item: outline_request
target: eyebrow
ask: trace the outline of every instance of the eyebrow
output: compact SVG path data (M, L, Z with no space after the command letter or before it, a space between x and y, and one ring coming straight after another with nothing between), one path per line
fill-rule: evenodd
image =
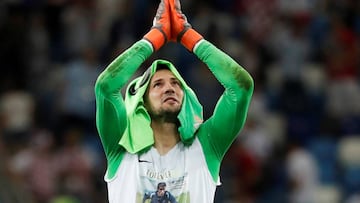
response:
M164 78L161 78L151 81L151 83L159 82L164 80ZM175 77L171 77L170 80L173 81L179 81L180 83L180 80L179 79Z

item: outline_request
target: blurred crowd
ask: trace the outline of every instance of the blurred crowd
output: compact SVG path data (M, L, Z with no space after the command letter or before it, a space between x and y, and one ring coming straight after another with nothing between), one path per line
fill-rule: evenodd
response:
M221 171L222 186L218 188L215 203L315 203L360 202L360 5L360 1L353 0L181 0L183 9L193 27L207 39L226 52L251 73L255 82L255 90L246 125L224 159ZM106 184L103 179L107 164L95 127L95 111L94 84L98 75L116 56L142 37L149 29L158 4L156 0L1 0L0 8L0 202L9 203L103 203L107 202ZM138 72L144 71L155 58L164 58L173 62L197 94L204 107L204 118L209 117L223 89L202 62L178 44L170 43L145 62Z

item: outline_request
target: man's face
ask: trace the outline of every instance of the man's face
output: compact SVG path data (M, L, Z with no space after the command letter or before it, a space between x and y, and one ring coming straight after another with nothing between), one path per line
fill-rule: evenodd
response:
M165 187L159 187L158 192L158 196L164 196L165 192Z
M145 106L152 118L166 118L170 116L170 118L176 118L181 109L182 102L184 94L180 81L176 78L170 70L166 69L161 69L156 72L151 79L144 99L145 103Z

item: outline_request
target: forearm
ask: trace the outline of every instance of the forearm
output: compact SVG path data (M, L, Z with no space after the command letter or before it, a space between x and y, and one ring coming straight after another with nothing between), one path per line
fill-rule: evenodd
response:
M201 40L198 44L194 50L194 54L202 61L207 65L210 70L221 84L223 85L225 89L230 90L234 90L235 92L239 91L243 91L252 92L253 90L253 80L249 73L227 54L216 47L211 43L205 40ZM233 96L239 96L238 94Z
M151 45L144 40L140 40L133 45L120 55L112 61L100 75L97 80L96 85L100 91L105 94L110 95L114 93L118 93L122 87L126 84L140 66L153 52Z

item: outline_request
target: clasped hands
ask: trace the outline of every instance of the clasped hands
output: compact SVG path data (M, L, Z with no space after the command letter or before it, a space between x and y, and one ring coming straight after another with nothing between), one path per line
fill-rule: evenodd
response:
M151 29L148 33L144 35L144 39L148 40L152 44L155 51L159 49L166 43L170 41L175 42L179 42L187 49L192 52L195 44L203 38L197 31L195 31L187 20L186 16L182 13L181 9L180 0L161 0L159 5L155 16L153 20L153 25Z

